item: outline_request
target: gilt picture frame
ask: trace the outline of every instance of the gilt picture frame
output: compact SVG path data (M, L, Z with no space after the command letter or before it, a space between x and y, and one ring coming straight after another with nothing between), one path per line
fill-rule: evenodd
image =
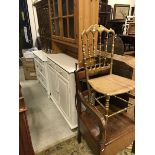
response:
M120 19L120 20L124 19L125 21L126 16L130 15L129 14L130 9L130 5L126 4L115 4L114 6L114 10L113 19Z

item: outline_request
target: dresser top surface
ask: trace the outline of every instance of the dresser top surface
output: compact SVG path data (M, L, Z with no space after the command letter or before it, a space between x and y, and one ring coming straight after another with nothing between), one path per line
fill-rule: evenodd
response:
M34 55L38 57L43 61L47 61L47 55L46 57L47 54L41 50L37 50L39 51L33 51Z
M58 53L60 54L47 54L47 57L51 60L57 64L65 70L70 73L74 72L76 68L75 67L75 63L79 62L76 60L78 59L75 59L63 53Z

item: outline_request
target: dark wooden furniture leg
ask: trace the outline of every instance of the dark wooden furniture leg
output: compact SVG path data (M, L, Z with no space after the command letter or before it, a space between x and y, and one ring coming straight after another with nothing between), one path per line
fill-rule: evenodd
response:
M77 112L78 118L78 133L77 137L78 143L81 143L81 137L80 126L80 122L79 117L81 116L79 116L81 113L81 103L79 101L78 95L76 96L77 100L77 105L76 105L78 113Z
M20 85L19 90L19 155L35 155L32 144L31 139L28 123L26 112L27 110L25 106L24 97L22 96L21 87Z
M134 140L132 147L132 153L135 153L135 142Z

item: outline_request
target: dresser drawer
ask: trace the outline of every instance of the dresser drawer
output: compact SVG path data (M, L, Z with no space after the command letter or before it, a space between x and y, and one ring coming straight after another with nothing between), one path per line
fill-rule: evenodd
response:
M44 77L42 75L41 77L41 81L42 83L45 87L46 89L46 81Z
M39 66L40 66L38 62L35 60L34 63L35 61L35 66L36 70L39 70Z
M45 70L42 66L41 68L40 66L39 70L45 77Z
M35 60L42 66L44 66L44 62L38 57L35 57Z
M37 73L37 77L38 79L45 88L46 88L46 80L38 71Z
M56 66L56 71L66 79L68 80L69 78L68 72L67 72L63 69L57 65Z
M42 73L40 74L43 74L45 77L45 70L44 66L41 66L40 63L39 64L37 60L35 60L35 64L37 72L38 71Z
M56 64L52 61L49 59L48 58L48 63L52 68L56 69Z

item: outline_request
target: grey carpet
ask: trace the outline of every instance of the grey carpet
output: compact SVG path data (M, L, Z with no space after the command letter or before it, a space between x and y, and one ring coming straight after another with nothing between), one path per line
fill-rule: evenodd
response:
M82 140L80 144L78 144L77 139L77 137L74 137L70 139L56 145L51 147L44 150L39 153L35 154L38 155L93 155L93 153L88 146L85 140L82 137ZM116 155L133 155L135 154L131 153L132 145L129 146L125 149L117 153Z
M72 131L56 107L53 102L49 99L48 100L47 94L45 90L37 80L30 80L24 81L23 71L21 67L19 77L22 88L22 92L24 97L26 106L28 110L27 113L28 122L33 146L34 150L36 153L48 148L52 145L56 144L66 139L68 139L76 135L76 131Z
M30 133L33 146L36 155L63 155L61 154L68 155L92 155L91 151L88 147L85 141L83 139L81 144L78 144L75 138L76 132L76 131L72 132L64 119L52 101L48 98L45 90L37 80L29 80L25 81L22 68L20 68L20 72L19 77L22 88L22 92L24 97L26 106L28 110L27 115ZM128 147L128 148L118 153L117 155L131 155L131 146Z

